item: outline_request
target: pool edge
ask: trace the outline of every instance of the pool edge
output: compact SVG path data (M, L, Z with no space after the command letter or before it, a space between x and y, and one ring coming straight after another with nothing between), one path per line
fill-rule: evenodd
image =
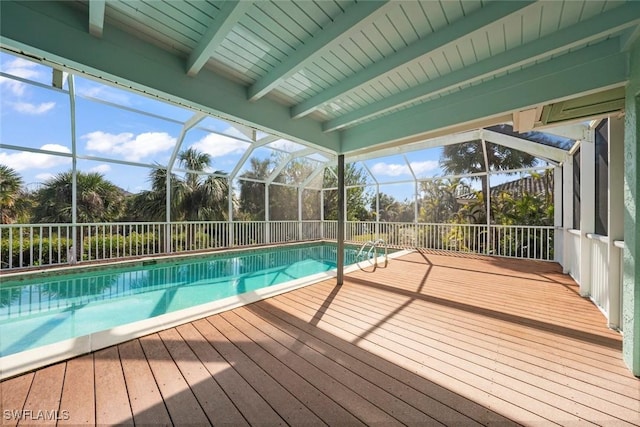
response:
M4 380L33 370L99 350L147 335L151 334L199 319L263 300L335 277L337 273L334 269L284 283L184 309L83 336L73 338L2 357L0 357L0 380ZM412 250L401 250L388 255L389 260L412 252ZM345 267L345 274L361 269L358 263Z

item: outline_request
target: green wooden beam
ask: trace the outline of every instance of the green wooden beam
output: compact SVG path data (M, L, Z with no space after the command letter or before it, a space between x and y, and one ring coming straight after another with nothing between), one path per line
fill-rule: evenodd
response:
M331 87L304 101L292 107L292 117L297 118L309 114L319 107L336 99L343 95L377 79L399 67L405 67L413 61L417 61L429 54L453 42L512 14L530 5L533 1L525 1L505 2L497 1L491 3L461 20L447 26L441 30L427 36L383 59L375 63L363 70L339 82Z
M620 41L617 37L527 68L413 107L402 110L342 131L342 152L346 153L378 144L394 142L398 145L408 138L414 138L432 131L484 118L511 112L600 89L624 84L627 77L627 54L619 52Z
M89 0L89 30L90 34L98 38L102 37L104 25L105 9L105 0Z
M602 38L608 35L617 33L623 30L636 27L640 21L640 2L627 4L534 41L486 59L448 74L387 97L381 100L335 118L324 123L323 128L326 132L340 129L376 115L447 91L453 88L478 81L493 74L516 68L528 63L533 63L543 57L548 57Z
M210 58L213 53L222 42L230 31L253 4L251 0L244 0L242 1L227 1L223 2L220 10L214 18L213 24L209 27L196 47L189 56L186 66L188 76L195 76L202 68Z
M223 78L208 70L203 70L195 77L186 76L184 59L114 27L109 27L100 40L88 34L86 26L86 14L65 2L27 2L1 1L0 6L0 45L5 48L45 60L62 68L81 72L151 95L178 105L185 106L263 130L297 142L309 144L336 152L339 148L339 135L323 133L319 122L312 120L290 120L289 108L269 99L262 99L256 102L248 102L246 98L246 87Z
M304 45L299 47L281 63L261 79L249 87L248 96L250 100L257 100L265 95L279 84L290 77L318 57L330 49L346 35L356 31L357 27L372 22L384 13L391 5L385 1L374 0L357 3L338 16L322 30L309 39Z

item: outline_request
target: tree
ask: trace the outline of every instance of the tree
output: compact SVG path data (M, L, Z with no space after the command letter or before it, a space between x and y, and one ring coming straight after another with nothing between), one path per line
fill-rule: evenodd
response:
M532 155L516 150L496 144L486 143L487 165L485 165L484 153L482 145L482 141L474 141L451 145L444 146L440 162L445 174L454 175L469 174L486 172L488 168L494 171L504 171L535 166L536 160ZM482 191L483 199L487 200L489 191L487 178L486 174L479 177L471 177L471 179L480 179L482 186Z
M265 183L253 181L251 180L264 180L268 177L272 161L268 158L262 160L253 156L249 161L251 168L242 174L242 177L252 179L250 180L240 180L240 191L239 204L240 216L244 219L256 221L265 221Z
M269 220L298 220L298 185L312 173L315 165L303 157L289 160L278 175L269 186ZM265 220L265 183L252 180L266 181L274 168L288 159L281 153L274 153L269 159L250 158L250 164L251 168L244 173L240 181L240 218L252 220ZM303 212L313 212L309 209L305 209L304 205L314 198L303 197Z
M104 178L102 174L94 172L86 173L78 171L76 176L77 184L77 223L114 222L123 214L124 205L124 195L122 190ZM34 218L37 223L72 223L72 171L67 171L59 174L44 183L43 187L35 193L35 199Z
M421 198L420 221L430 223L443 223L448 222L453 218L460 207L458 200L458 195L468 188L458 179L445 179L441 180L436 180L424 181L420 183L421 191Z
M22 177L13 169L5 165L0 165L0 223L4 224L8 224L23 220L28 216L31 207L30 198L26 191L24 190Z
M347 207L346 221L365 221L371 219L371 214L366 207L370 204L371 196L365 189L367 171L357 167L355 163L349 163L345 165L344 178L345 186L355 186L348 189L345 202ZM324 218L327 220L337 220L337 189L330 191L325 191L324 204ZM337 168L335 166L330 172L329 168L325 168L324 177L324 188L330 188L337 187Z
M179 153L178 157L179 165L187 171L183 177L171 173L170 178L171 204L171 221L198 221L215 220L226 218L228 210L229 187L227 178L223 176L225 172L217 171L210 173L211 159L210 155L191 148ZM151 190L141 192L133 198L130 205L129 217L133 219L164 221L166 217L166 196L167 170L163 168L156 168L150 174Z

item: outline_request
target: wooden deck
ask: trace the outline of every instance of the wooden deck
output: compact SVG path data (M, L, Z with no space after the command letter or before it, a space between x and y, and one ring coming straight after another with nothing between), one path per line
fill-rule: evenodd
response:
M16 425L15 415L21 415L23 424L55 424L45 412L55 410L60 425L95 424L141 424L372 425L418 424L423 425L549 425L554 424L640 425L640 380L632 376L621 361L621 336L605 327L605 319L591 302L580 297L575 283L550 263L466 256L445 256L432 253L416 253L391 261L388 267L372 273L360 272L347 275L343 287L327 281L38 370L1 382L2 425Z

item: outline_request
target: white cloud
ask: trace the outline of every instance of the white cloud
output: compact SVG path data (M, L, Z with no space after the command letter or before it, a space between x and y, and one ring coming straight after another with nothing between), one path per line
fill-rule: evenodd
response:
M393 176L410 175L411 172L407 164L398 164L379 162L371 166L371 172L375 175ZM437 161L431 160L426 161L416 162L411 162L411 167L416 175L421 175L432 170L437 169L439 165Z
M96 98L115 103L116 104L128 106L132 104L130 96L119 90L110 88L110 87L87 82L88 83L84 84L77 88L77 93L84 96Z
M243 153L248 148L249 144L238 140L217 134L211 133L193 144L191 147L209 154L213 157L220 157L231 154Z
M38 69L38 64L32 62L21 58L17 58L2 64L2 70L8 74L27 79L33 80L41 74L41 70ZM17 96L22 96L26 87L24 83L11 79L3 77L0 77L0 85L3 85L9 88L12 93Z
M101 164L99 165L98 165L89 169L89 172L105 173L110 171L111 170L111 166L106 164Z
M55 102L46 102L38 104L38 105L30 103L24 102L13 103L13 108L17 111L21 113L33 115L38 115L43 114L49 111L55 107Z
M305 148L302 145L288 140L283 139L279 139L271 143L267 146L288 152L294 152Z
M4 152L0 152L0 163L9 166L17 171L21 171L29 169L46 169L57 166L71 163L70 157L64 157L40 153L24 152L11 153ZM70 153L69 148L56 144L45 144L39 149L64 153Z
M439 162L434 160L430 160L426 161L416 162L411 162L411 167L416 174L418 175L435 170L439 168Z
M44 182L49 180L55 177L55 174L51 173L42 173L35 175L35 177L39 182Z
M126 160L134 162L151 155L165 151L171 148L175 145L176 139L165 132L148 132L137 135L130 133L113 134L100 131L95 131L82 136L82 139L87 139L86 148L89 151L122 156Z

